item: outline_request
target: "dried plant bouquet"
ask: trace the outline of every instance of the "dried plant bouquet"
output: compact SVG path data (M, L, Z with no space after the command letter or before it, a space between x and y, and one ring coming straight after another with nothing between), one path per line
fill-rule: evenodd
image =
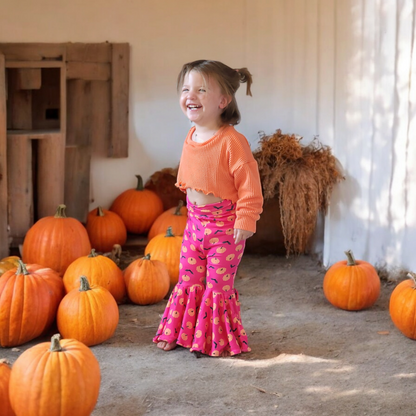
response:
M316 136L313 141L306 146L299 144L302 138L293 134L282 134L281 130L277 130L273 135L260 134L260 148L252 153L258 163L264 196L266 200L277 196L279 200L281 221L287 255L305 253L316 226L319 211L326 213L333 188L335 184L344 178L340 164L332 154L330 147L323 145Z

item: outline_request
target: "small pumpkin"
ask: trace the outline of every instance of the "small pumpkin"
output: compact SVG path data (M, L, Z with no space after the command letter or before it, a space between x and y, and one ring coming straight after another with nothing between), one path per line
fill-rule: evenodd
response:
M119 215L109 210L104 209L100 206L88 213L86 227L92 247L101 252L110 252L115 244L118 244L122 246L126 243L127 237L127 232L125 224Z
M128 295L131 301L136 304L143 305L148 305L157 303L161 301L169 291L169 283L170 281L167 266L162 262L158 260L153 260L150 253L142 258L135 260L124 270L124 274Z
M80 289L74 289L66 294L59 305L57 313L57 323L58 329L64 338L74 338L88 346L92 346L103 342L112 337L117 327L119 320L119 312L117 304L114 298L108 290L101 286L97 285L90 285L86 276L80 276Z
M101 377L99 364L97 359L89 348L75 339L66 339L60 340L60 336L57 334L51 337L51 342L39 343L23 352L13 364L10 378L9 389L10 401L16 415L41 416L59 415L64 416L87 416L91 414L98 400Z
M80 257L72 262L67 269L63 277L63 282L67 293L73 289L80 287L80 275L87 275L90 285L99 285L107 289L113 296L117 303L122 303L126 296L126 289L123 274L121 270L114 261L107 257L96 253L95 249L92 249L90 255Z
M55 215L42 218L35 223L28 231L23 242L23 252L22 258L25 263L38 264L51 268L56 271L62 276L67 268L76 258L87 255L91 251L91 247L87 231L81 222L74 218L67 217L65 211L66 205L59 205Z
M163 203L159 196L154 192L143 187L143 181L141 175L136 175L138 181L136 189L129 189L120 194L114 201L110 208L110 209L121 217L125 225L128 232L135 234L147 234L151 226L158 216L163 213Z
M150 240L157 235L164 233L166 229L170 226L173 234L178 235L183 235L185 228L187 220L187 209L184 205L184 201L180 200L177 206L169 209L165 211L156 219L151 227L148 235L148 239Z
M9 364L6 359L0 359L0 414L3 416L16 416L11 406L9 396L9 383L11 372L11 368Z
M9 270L0 277L0 345L4 347L14 347L25 343L43 334L54 322L58 306L64 295L64 287L62 279L56 271L39 265L25 264L19 259L18 269Z
M21 259L17 256L9 256L0 260L0 276L1 276L7 271L12 269L17 268L18 264L18 260L20 260Z
M409 273L408 275L409 279L404 280L395 287L391 294L389 304L389 312L393 323L405 336L411 339L416 339L416 273Z
M182 241L182 237L174 235L172 232L172 227L168 227L165 234L160 234L151 239L145 248L145 255L151 253L153 260L159 260L166 264L170 279L170 285L173 286L178 282L179 276L179 269L180 257Z
M347 260L341 261L334 264L329 268L324 277L323 286L324 293L327 299L333 306L350 311L356 311L368 308L374 304L378 298L380 293L380 279L375 269L370 263L360 260L355 260L352 251L346 251Z

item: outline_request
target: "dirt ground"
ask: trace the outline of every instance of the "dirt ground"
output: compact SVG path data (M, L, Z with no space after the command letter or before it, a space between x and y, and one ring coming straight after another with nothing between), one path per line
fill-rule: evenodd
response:
M381 294L377 302L371 309L358 312L348 312L334 308L325 299L322 289L324 270L312 259L306 256L290 257L245 255L240 266L236 282L241 301L243 324L248 334L252 352L226 358L196 357L186 349L179 347L169 352L161 351L151 342L164 309L166 301L150 306L120 305L120 321L115 334L109 341L91 348L100 363L102 375L100 394L93 416L135 416L142 415L197 416L214 415L229 416L238 415L327 416L360 416L365 415L408 416L416 414L415 380L416 376L416 343L402 335L394 326L389 316L388 307L389 298L395 284L383 281ZM15 349L2 348L0 355L13 363L22 352L43 339L39 339Z

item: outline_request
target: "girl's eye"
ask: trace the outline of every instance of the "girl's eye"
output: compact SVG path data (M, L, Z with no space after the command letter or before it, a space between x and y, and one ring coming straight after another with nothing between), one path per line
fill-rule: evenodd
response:
M183 92L187 92L189 90L185 88L181 91Z
M206 90L201 88L199 91L202 92L206 92Z

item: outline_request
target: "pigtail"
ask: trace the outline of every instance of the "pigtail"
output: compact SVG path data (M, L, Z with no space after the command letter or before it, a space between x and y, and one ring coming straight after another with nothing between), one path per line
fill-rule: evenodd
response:
M235 70L238 74L240 78L240 83L247 83L246 91L246 95L252 96L251 89L252 82L253 82L251 73L249 72L247 68L238 68L240 69L235 69Z

